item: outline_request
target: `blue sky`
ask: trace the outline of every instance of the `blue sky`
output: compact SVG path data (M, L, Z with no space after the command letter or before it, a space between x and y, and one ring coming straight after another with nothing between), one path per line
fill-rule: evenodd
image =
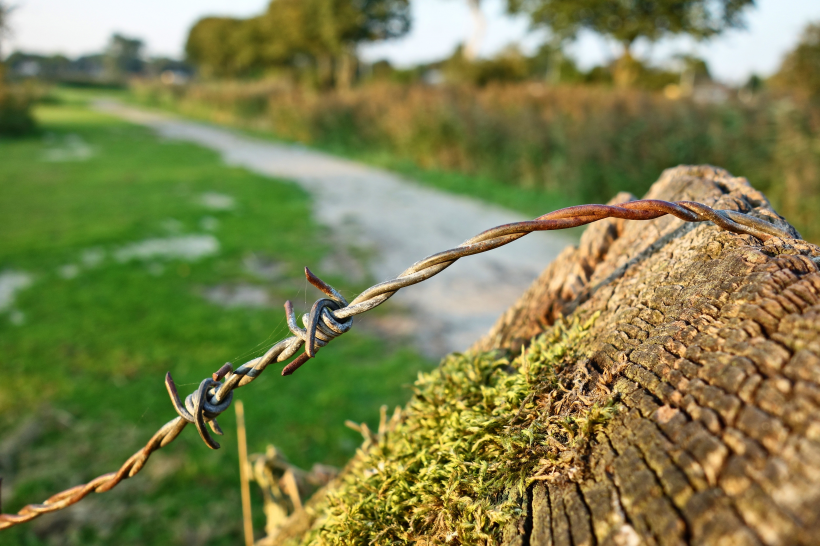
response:
M113 31L144 38L151 54L180 56L189 27L201 16L216 14L244 17L260 13L269 0L12 0L17 7L12 17L13 37L3 44L5 53L11 48L47 53L59 52L74 55L101 50ZM639 43L637 52L660 63L675 53L694 53L706 58L714 75L723 81L742 82L752 73L768 75L776 69L785 52L794 46L801 30L808 21L820 21L820 0L758 0L757 7L748 12L748 30L730 32L710 42L699 44L684 38L665 40L654 45ZM387 58L398 65L437 60L448 55L470 33L470 20L464 0L412 0L414 27L409 35L399 40L363 47L361 53L368 60ZM489 24L480 54L489 56L510 43L520 43L525 50L532 49L538 42L538 35L529 33L526 19L504 15L503 0L484 0L483 7ZM570 51L583 67L589 67L615 57L618 52L617 46L588 33L571 46Z

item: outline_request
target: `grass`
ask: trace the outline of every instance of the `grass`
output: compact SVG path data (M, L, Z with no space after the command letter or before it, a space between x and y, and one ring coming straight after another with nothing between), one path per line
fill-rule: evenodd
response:
M302 278L301 267L318 263L328 249L322 241L323 229L310 219L310 197L291 183L266 178L224 165L214 153L192 145L158 139L149 131L88 110L79 93L62 93L61 100L35 109L42 134L24 139L0 140L0 274L14 272L26 275L31 284L18 292L12 305L0 312L0 357L7 372L0 386L0 473L3 477L3 512L10 512L116 468L174 414L162 382L165 371L171 371L181 390L188 392L226 361L242 363L287 334L280 304L289 298L304 310L320 295ZM207 450L191 426L178 440L153 456L143 472L107 494L92 495L76 506L2 533L3 544L236 544L242 539L234 413L230 410L219 419L226 432L220 451ZM430 363L410 349L353 331L327 348L293 377L280 378L275 367L235 395L245 402L250 452L258 452L273 442L298 466L320 462L341 465L353 454L360 440L342 424L347 419L374 423L378 405L400 403L407 397L402 387ZM186 235L218 243L218 252L195 259L167 256L121 262L115 258L124 247L151 239L167 240ZM211 286L260 286L267 290L274 307L224 309L201 296ZM242 265L252 253L280 266L282 276L274 281L260 279ZM236 206L216 211L203 206L202 195L210 193L229 196ZM332 276L328 280L348 295L362 289ZM256 507L256 530L262 530L261 502Z
M423 166L417 161L399 153L368 143L358 143L355 138L346 138L333 131L328 138L310 140L310 147L332 154L398 173L426 186L452 193L476 198L533 217L568 206L582 204L582 200L563 191L556 191L533 187L523 187L486 173L469 173L428 165ZM277 131L270 123L260 121L258 111L251 116L243 115L227 115L218 108L212 105L172 100L158 100L138 88L133 92L116 94L117 99L145 107L156 108L219 126L229 126L252 137L294 144L303 144L302 140L287 132ZM572 230L573 236L580 237L581 230Z
M285 85L279 81L219 81L194 83L183 88L144 83L133 86L131 100L223 124L247 128L288 141L295 141L407 174L423 183L448 191L474 196L533 216L568 205L606 202L622 190L642 197L665 169L681 164L714 164L745 178L768 195L775 207L810 241L820 240L816 211L820 196L817 174L820 170L820 109L811 104L764 93L747 102L732 98L721 103L703 103L692 100L671 101L659 93L594 86L546 86L532 82L476 88L464 85L427 86L375 83L340 92L317 92Z
M568 195L553 191L515 186L507 184L491 176L479 174L467 174L451 170L418 166L417 162L383 150L373 150L367 147L356 147L341 143L318 143L317 148L333 154L399 173L413 180L433 188L460 195L464 195L519 212L533 218L561 208L581 204L581 200L575 199ZM578 238L582 232L582 229L574 229L569 232Z

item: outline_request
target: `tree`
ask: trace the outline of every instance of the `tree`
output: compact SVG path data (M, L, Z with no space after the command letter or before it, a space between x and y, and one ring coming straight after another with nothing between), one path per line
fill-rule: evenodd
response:
M697 39L711 38L729 28L743 28L742 12L746 8L755 4L753 0L520 0L508 0L509 11L513 13L525 13L529 15L533 26L549 29L556 36L573 38L582 29L589 30L618 41L623 47L623 54L616 65L616 80L623 85L629 85L634 62L631 53L632 46L637 39L643 38L653 42L670 35L687 34Z
M115 33L111 38L105 52L106 66L109 76L115 79L120 79L129 75L140 73L144 67L144 63L142 56L144 44L142 40L128 37Z
M13 8L4 2L0 1L0 46L2 46L2 41L6 38L9 31L9 17L13 9ZM0 60L4 59L3 58L2 52L0 49Z
M200 71L207 77L225 77L238 75L240 71L238 40L245 21L233 18L213 17L206 17L196 22L189 32L185 47L185 52L188 60L199 67Z
M31 97L7 86L5 82L5 60L0 50L0 135L22 135L30 132L35 125L31 112ZM9 32L9 17L14 8L0 0L0 47Z
M813 23L806 26L797 47L785 57L778 72L772 79L772 83L777 87L783 88L813 99L820 99L820 23Z
M285 58L291 63L307 57L315 67L321 84L345 87L351 79L352 61L355 57L355 49L359 44L395 38L404 35L410 28L409 0L273 0L261 20L265 31L271 38L267 51L270 60L275 63Z
M473 31L463 50L463 54L466 60L473 61L476 59L486 28L486 20L480 5L480 0L467 0L473 22Z
M351 59L355 58L355 49L358 44L398 37L408 32L410 25L409 0L272 0L262 15L244 20L211 17L198 21L190 31L186 47L189 60L200 66L206 74L218 76L237 76L277 68L290 68L303 71L307 67L313 68L324 85L342 84L349 79Z
M10 15L14 8L10 6L6 3L0 0L0 82L3 77L4 56L3 58L2 49L3 41L7 36L10 31L9 20Z
M465 61L472 62L476 60L486 29L486 19L481 8L481 0L466 0L472 21L472 32L461 48L460 52Z

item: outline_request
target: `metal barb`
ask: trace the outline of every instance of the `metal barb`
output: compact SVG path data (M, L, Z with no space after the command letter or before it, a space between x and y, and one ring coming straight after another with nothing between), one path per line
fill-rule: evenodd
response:
M221 385L216 378L221 378L233 370L230 363L225 363L212 377L204 379L196 391L187 397L184 404L180 400L175 384L170 373L166 373L165 384L174 408L182 419L189 423L194 423L205 444L212 449L219 449L220 444L213 440L205 426L206 422L216 435L223 435L223 432L216 421L216 417L229 407L233 396L232 390L224 400L214 400L214 395Z
M212 375L212 379L215 381L221 380L227 373L233 371L232 363L226 362L219 370Z
M77 486L52 496L41 504L28 505L15 514L0 514L0 530L34 519L40 515L73 505L90 493L108 491L122 481L137 474L143 467L152 453L173 441L189 423L194 423L204 442L212 449L220 448L205 427L206 422L215 434L223 434L215 419L231 405L233 390L254 381L271 362L283 362L295 355L303 345L306 350L283 368L282 375L291 375L333 339L350 330L354 316L375 308L402 288L421 282L441 272L460 258L488 251L510 243L534 231L557 230L583 225L606 218L645 220L671 215L688 222L711 221L720 228L731 232L749 234L764 240L774 237L792 238L792 234L773 224L736 211L713 209L703 204L687 201L637 200L617 205L584 205L566 208L543 215L533 220L502 225L485 231L452 249L429 256L415 263L395 279L377 284L362 292L350 303L336 290L305 268L306 279L328 297L318 300L302 319L304 328L298 326L291 301L285 301L287 324L292 336L277 343L264 354L234 369L230 363L225 364L182 402L170 373L166 374L165 383L173 406L179 416L162 426L145 446L126 461L117 472L102 475L86 484Z
M305 267L305 274L308 281L315 287L327 295L333 300L338 302L343 306L347 306L348 304L347 300L338 292L334 288L323 281L310 271L309 267Z

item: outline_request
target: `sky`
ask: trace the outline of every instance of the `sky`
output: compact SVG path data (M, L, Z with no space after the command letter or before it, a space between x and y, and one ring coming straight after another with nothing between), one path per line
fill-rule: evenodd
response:
M263 12L269 0L10 0L16 8L11 17L13 36L3 44L4 53L16 49L40 53L62 53L71 56L101 51L113 31L141 38L147 43L149 55L181 56L188 30L197 19L207 15L250 16ZM706 59L714 77L730 83L741 83L754 73L766 76L776 70L784 54L796 44L801 30L809 21L820 21L820 0L760 0L747 14L747 30L729 32L706 43L698 43L686 38L667 39L655 44L637 43L637 53L660 64L677 53L694 53ZM411 0L414 27L405 38L362 47L360 53L364 59L371 61L385 58L399 66L439 60L449 55L471 32L471 21L465 0ZM538 46L541 35L529 31L525 17L512 17L504 14L504 0L484 0L482 4L488 27L479 54L490 56L512 43L518 43L527 52ZM569 52L584 69L609 61L618 55L618 46L588 32L570 46Z

